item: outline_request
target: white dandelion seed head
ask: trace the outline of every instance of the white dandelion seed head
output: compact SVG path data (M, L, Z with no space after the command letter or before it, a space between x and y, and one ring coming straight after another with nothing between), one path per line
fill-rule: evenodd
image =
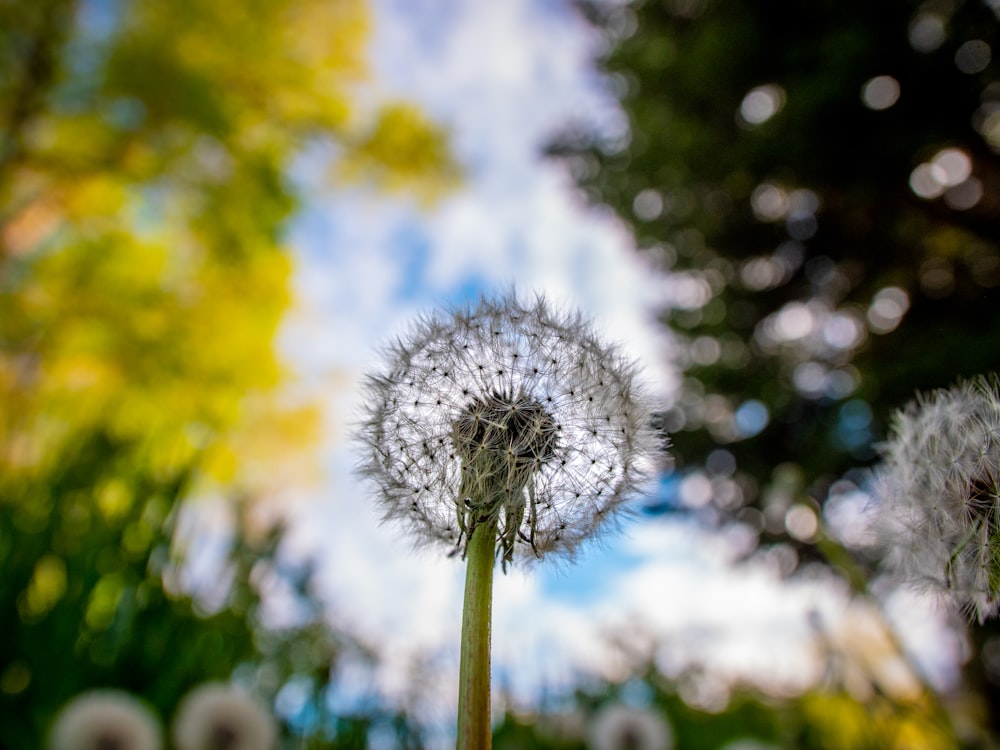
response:
M360 472L374 484L384 519L401 522L419 538L462 553L474 526L482 522L496 523L502 562L526 562L556 553L572 557L580 543L609 521L629 498L646 487L663 447L649 426L650 408L646 394L637 381L635 365L596 337L591 325L580 316L557 313L541 298L524 306L511 294L493 299L483 299L475 306L431 315L416 322L409 334L388 348L383 369L367 378L364 421L357 434L366 447Z
M226 683L207 683L194 688L181 702L173 723L173 738L178 750L274 750L277 734L277 730L271 713L245 692Z
M601 708L592 721L588 735L588 749L593 750L671 750L675 743L674 733L670 724L664 716L651 709L637 708L619 704L610 704Z
M76 696L61 709L51 729L49 747L53 750L161 750L161 727L155 714L140 701L126 692L115 690L92 690Z
M1000 396L997 378L981 377L920 397L895 416L888 441L883 447L883 461L875 473L875 494L880 502L877 527L885 553L884 564L896 577L920 586L982 621L1000 612Z

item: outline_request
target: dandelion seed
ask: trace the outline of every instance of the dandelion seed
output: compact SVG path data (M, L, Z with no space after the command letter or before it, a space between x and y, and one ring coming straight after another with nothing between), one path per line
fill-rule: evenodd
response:
M1000 395L997 377L982 377L922 396L895 416L889 442L883 447L884 459L876 473L875 490L880 501L878 528L885 551L885 566L899 578L924 587L982 622L1000 612Z
M482 523L497 524L498 553L504 566L515 561L527 563L556 553L572 557L581 542L590 537L649 479L659 447L647 425L649 409L635 378L635 366L598 339L580 315L558 315L540 298L531 306L522 306L512 295L480 302L478 306L423 318L406 337L389 348L383 370L367 379L366 417L359 434L367 449L360 471L374 482L384 519L401 522L420 538L464 555L474 529Z
M174 742L179 750L273 750L276 739L276 729L272 715L246 693L225 683L206 683L192 690L183 700L173 723Z
M50 736L50 749L55 750L159 750L161 746L161 732L159 722L154 714L142 703L128 693L115 690L95 690L80 694L63 707L53 725Z

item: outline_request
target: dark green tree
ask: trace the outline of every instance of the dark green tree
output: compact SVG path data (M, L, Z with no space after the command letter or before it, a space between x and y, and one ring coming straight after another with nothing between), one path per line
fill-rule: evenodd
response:
M686 380L677 406L664 416L681 470L702 464L710 451L723 446L761 489L769 484L772 468L787 461L801 468L807 489L817 500L825 495L825 484L873 457L872 439L884 433L885 416L921 389L950 384L957 378L1000 366L1000 316L996 309L1000 270L1000 156L1000 83L988 50L998 42L997 16L984 3L815 3L672 0L617 6L599 18L609 43L603 63L628 115L628 135L600 140L583 131L568 133L552 150L566 157L586 195L610 206L633 227L639 247L660 267L679 275L674 296L664 300L663 319L676 334ZM762 494L750 488L745 497L752 502Z
M601 64L627 116L627 133L602 135L571 129L553 145L591 201L608 205L631 226L641 252L674 279L661 316L677 341L676 355L684 376L676 404L663 415L664 428L672 434L678 492L661 510L685 505L685 477L700 475L701 501L708 486L715 500L699 512L752 525L766 545L780 547L790 568L803 559L847 560L823 538L827 528L866 565L874 561L870 548L828 522L839 499L864 482L890 415L922 390L951 385L959 377L1000 370L1000 25L995 3L954 0L801 3L782 0L653 0L635 3L582 5L607 42Z

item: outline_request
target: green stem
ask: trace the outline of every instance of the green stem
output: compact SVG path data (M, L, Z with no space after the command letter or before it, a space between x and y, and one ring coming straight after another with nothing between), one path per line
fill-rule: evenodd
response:
M496 526L495 522L477 524L467 546L467 566L462 628L458 714L457 750L488 750L491 746L490 691L492 585L495 554Z

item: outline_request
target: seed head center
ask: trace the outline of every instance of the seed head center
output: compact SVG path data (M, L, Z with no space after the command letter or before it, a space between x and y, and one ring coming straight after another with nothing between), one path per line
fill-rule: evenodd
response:
M212 750L230 750L238 746L239 742L239 734L234 728L225 724L217 724L211 728L208 747Z
M96 737L94 744L95 750L124 750L125 744L121 737L111 733L103 733Z
M468 460L487 454L498 460L504 460L517 467L537 466L551 458L556 451L556 422L541 404L524 396L513 396L495 392L484 398L477 397L465 407L453 425L453 440L461 456Z

